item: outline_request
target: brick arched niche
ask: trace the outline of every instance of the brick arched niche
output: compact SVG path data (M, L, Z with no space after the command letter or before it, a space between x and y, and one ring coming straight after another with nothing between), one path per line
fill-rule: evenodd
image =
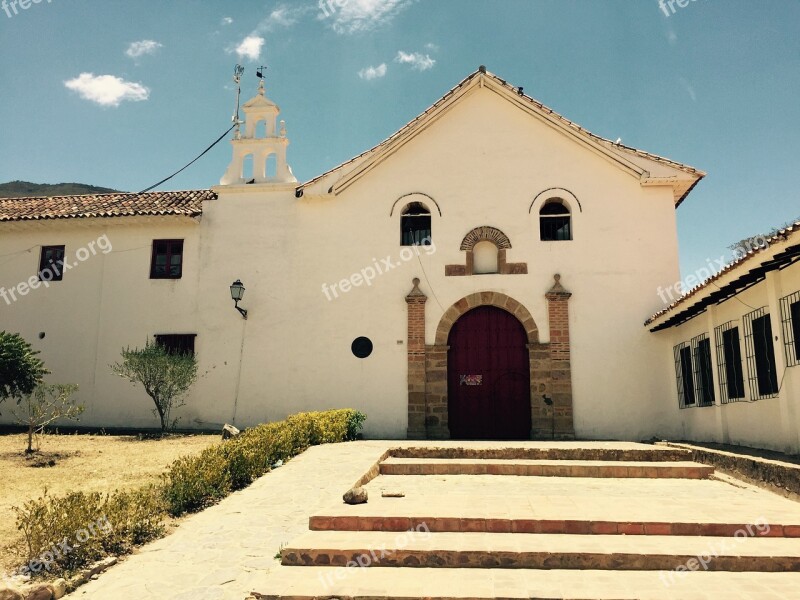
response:
M449 439L447 372L449 347L447 343L450 331L461 316L477 306L493 306L509 312L519 320L527 334L530 365L531 439L574 438L569 331L568 301L571 295L560 285L560 275L555 275L555 284L545 295L548 306L550 343L539 342L539 329L528 309L520 302L502 293L489 291L477 292L462 298L445 311L438 324L433 345L425 345L425 305L427 297L419 288L419 279L414 279L414 287L406 298L408 305L408 435L409 439ZM553 401L549 406L545 401L545 397Z
M465 252L465 263L456 265L445 265L445 276L470 276L474 274L474 248L480 242L485 241L493 243L497 248L498 267L497 274L527 274L527 263L508 263L506 259L507 250L513 248L507 235L497 228L484 225L473 229L466 234L461 243L460 250Z

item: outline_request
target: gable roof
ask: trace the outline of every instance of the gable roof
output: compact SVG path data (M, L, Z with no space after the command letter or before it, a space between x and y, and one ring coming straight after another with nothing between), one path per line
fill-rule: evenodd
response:
M687 165L654 154L613 142L592 133L547 107L502 79L481 67L458 84L430 107L391 136L365 152L302 184L297 189L297 197L301 196L306 188L321 186L320 193L337 194L408 142L448 110L451 106L475 87L491 89L566 135L587 146L639 179L643 185L671 185L677 207L706 173Z
M162 192L101 194L66 196L9 198L0 198L0 222L109 217L162 215L178 215L194 217L202 215L202 201L217 199L217 194L211 190L187 190Z
M763 246L750 251L727 265L714 275L688 291L674 302L645 321L644 325L651 327L650 331L658 331L682 324L705 310L708 305L719 303L732 297L764 279L767 272L785 267L800 259L800 220L769 237ZM722 278L727 282L721 283Z

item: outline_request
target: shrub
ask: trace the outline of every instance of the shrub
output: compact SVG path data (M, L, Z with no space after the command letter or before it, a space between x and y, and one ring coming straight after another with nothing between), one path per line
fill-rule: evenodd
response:
M345 441L355 439L366 417L363 413L350 409L341 409L332 411L303 413L292 415L282 422L264 424L245 431L239 436L208 448L198 455L177 459L163 477L163 493L169 514L175 516L197 511L217 502L233 491L243 488L268 471L279 461L286 461L312 445Z
M164 531L164 504L160 487L151 485L131 491L117 491L108 498L103 512L113 528L103 539L103 547L106 553L115 555L128 554L135 547L161 537Z
M173 516L178 516L186 512L195 512L227 496L231 490L230 480L228 472L228 464L218 444L207 448L198 455L183 457L176 460L163 477L163 495L168 512Z
M160 345L148 341L143 349L134 349L126 348L122 350L123 361L110 366L113 373L136 384L141 384L154 403L154 413L159 417L162 432L175 428L178 419L172 419L171 415L173 410L186 404L183 398L197 377L197 359L192 353L170 353Z
M7 398L20 398L26 395L32 394L37 385L42 381L43 376L49 372L44 367L43 362L35 356L40 353L32 349L31 345L18 334L13 334L0 330L0 402Z
M34 453L33 446L34 436L39 434L49 425L59 419L79 420L79 416L84 410L84 405L76 405L71 396L78 390L78 386L74 384L56 384L50 385L41 383L31 392L18 401L19 408L11 411L18 424L24 425L27 429L27 454Z
M160 491L154 485L130 492L116 492L109 494L75 492L59 497L43 496L14 509L17 516L17 528L22 531L25 542L25 565L20 572L34 576L38 574L61 575L68 574L109 554L121 555L131 552L134 547L163 535L164 512Z
M168 514L175 516L200 510L222 499L234 490L241 489L268 471L279 460L288 460L310 445L355 439L366 417L362 413L348 409L292 415L284 421L257 426L230 440L208 447L199 454L178 459L171 465L158 486L152 485L131 491L116 491L110 495L76 492L59 497L44 496L15 508L17 527L24 535L26 565L21 572L34 576L46 574L50 576L67 575L109 554L120 555L131 552L134 547L160 537L164 531L164 520Z

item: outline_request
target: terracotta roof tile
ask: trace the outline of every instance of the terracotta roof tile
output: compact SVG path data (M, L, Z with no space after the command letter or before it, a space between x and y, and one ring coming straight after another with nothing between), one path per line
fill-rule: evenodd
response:
M675 312L680 307L689 302L690 300L722 277L729 274L755 257L761 255L768 250L771 244L778 241L786 240L800 233L800 221L796 221L791 225L779 230L776 234L766 240L765 244L759 248L753 249L736 259L726 265L715 274L698 285L688 291L674 302L665 308L655 314L645 321L644 325L648 326L666 314Z
M0 222L26 221L54 219L117 217L130 216L169 215L198 216L202 214L202 201L217 199L217 194L210 190L188 190L184 191L149 192L141 194L135 193L120 193L66 196L10 198L0 198Z

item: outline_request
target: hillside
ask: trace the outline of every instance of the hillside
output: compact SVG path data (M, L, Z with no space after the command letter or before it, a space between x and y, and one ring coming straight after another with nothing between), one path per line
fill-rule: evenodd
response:
M113 193L119 191L112 189L77 183L41 184L23 181L13 181L0 184L0 198L26 197L39 196L56 196L88 194Z

